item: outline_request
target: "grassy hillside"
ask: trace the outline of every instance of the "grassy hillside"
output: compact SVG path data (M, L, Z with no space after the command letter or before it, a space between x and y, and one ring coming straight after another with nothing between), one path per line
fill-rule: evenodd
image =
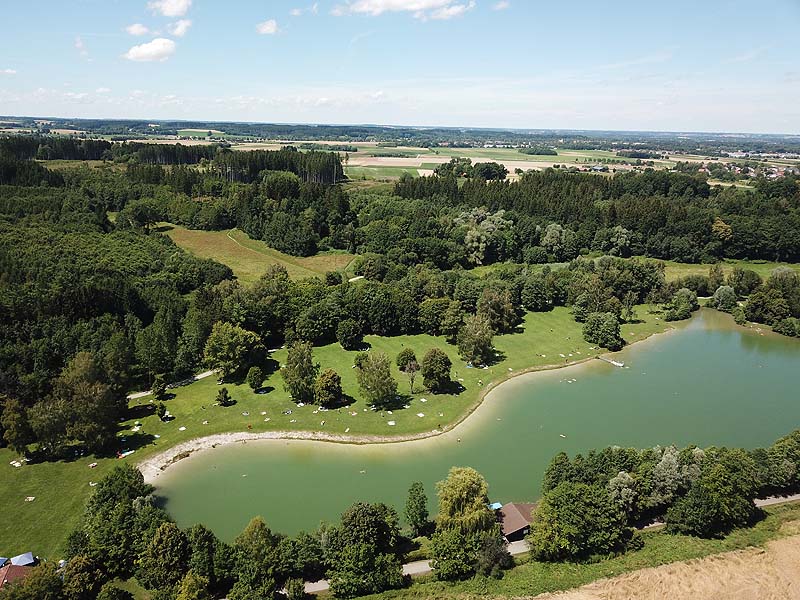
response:
M271 264L283 265L292 279L323 276L327 271L339 271L344 272L353 259L353 255L342 253L324 253L309 257L297 257L285 254L271 248L263 242L250 239L246 233L236 229L225 231L214 231L192 230L170 224L163 224L161 230L165 233L180 247L202 258L211 258L229 266L240 281L245 284L250 284L257 280Z

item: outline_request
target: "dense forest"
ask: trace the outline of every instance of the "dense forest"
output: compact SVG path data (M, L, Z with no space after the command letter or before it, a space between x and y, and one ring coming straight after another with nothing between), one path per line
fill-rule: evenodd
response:
M753 271L737 268L726 280L717 266L709 274L666 283L662 264L630 255L691 261L738 257L796 260L800 257L800 188L795 180L757 182L757 190L716 189L689 175L650 171L610 178L553 171L527 174L515 184L470 176L460 185L452 175L401 179L392 191L350 190L334 183L342 166L336 153L280 151L239 152L204 146L207 156L185 154L183 146L112 144L107 167L52 170L33 158L48 138L0 143L0 332L0 386L4 407L0 432L12 446L57 456L75 443L100 452L109 444L128 389L149 386L156 377L175 381L209 365L209 340L216 325L225 324L228 337L246 341L240 367L244 372L254 343L262 347L306 341L317 345L337 341L348 347L365 334L394 335L422 332L446 336L468 362L483 364L491 359L492 335L514 331L525 312L570 306L588 341L612 350L621 347L620 323L637 319L635 305L657 304L667 320L687 318L699 305L697 296L711 297L710 305L733 313L738 321L760 321L787 335L800 335L800 282L793 270L778 270L766 281ZM162 220L202 229L238 228L284 252L308 256L322 249L345 249L358 254L354 269L365 281L346 283L340 273L292 282L284 269L272 268L250 288L240 284L227 266L188 255L157 230ZM57 147L63 154L90 152L77 140ZM487 275L475 276L470 267L497 264ZM592 250L603 258L583 257Z

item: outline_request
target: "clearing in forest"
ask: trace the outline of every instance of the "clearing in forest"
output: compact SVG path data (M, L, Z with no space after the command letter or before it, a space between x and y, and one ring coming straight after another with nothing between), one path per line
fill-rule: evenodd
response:
M202 258L211 258L230 267L238 279L245 285L251 284L264 274L270 265L277 264L284 266L292 279L323 276L327 271L344 271L355 257L346 253L324 253L309 257L296 257L274 250L261 241L252 239L245 233L237 229L222 231L191 230L176 225L166 224L163 230L178 246Z

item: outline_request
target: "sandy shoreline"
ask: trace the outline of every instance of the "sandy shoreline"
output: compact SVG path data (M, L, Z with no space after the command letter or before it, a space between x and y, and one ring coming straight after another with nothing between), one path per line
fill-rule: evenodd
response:
M146 482L153 483L168 467L197 452L210 450L219 446L254 441L277 440L297 440L356 445L375 444L391 444L423 440L451 434L484 406L488 404L485 400L490 393L497 390L501 385L525 375L531 375L585 365L600 356L612 356L619 353L604 353L561 364L535 366L509 373L499 380L489 384L483 389L474 402L453 424L442 429L412 434L392 436L370 435L355 436L344 434L331 434L315 431L274 431L257 433L246 431L222 433L191 439L171 447L148 458L137 465L142 472ZM626 346L625 351L648 340L661 337L677 330L674 326L664 331L651 334Z

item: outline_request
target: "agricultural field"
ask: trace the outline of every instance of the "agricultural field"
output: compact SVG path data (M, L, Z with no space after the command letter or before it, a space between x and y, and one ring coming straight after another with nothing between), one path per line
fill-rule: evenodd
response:
M238 279L245 285L252 284L264 273L270 265L277 264L284 266L292 279L324 276L327 271L336 271L345 272L355 256L349 254L333 252L329 253L321 253L311 257L296 257L282 253L269 247L261 241L250 239L246 233L236 229L225 231L190 230L176 225L163 223L160 228L166 234L180 247L202 258L212 258L230 267Z

